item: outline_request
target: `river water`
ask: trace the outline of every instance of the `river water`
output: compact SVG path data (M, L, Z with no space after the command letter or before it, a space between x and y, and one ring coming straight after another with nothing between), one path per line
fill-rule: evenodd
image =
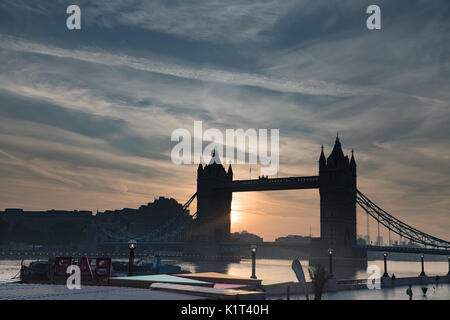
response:
M185 269L194 272L219 272L237 276L248 277L251 275L251 259L244 259L239 263L202 262L185 262L178 260L171 260L170 262L179 264ZM257 259L256 264L256 274L259 279L269 280L290 281L297 281L296 277L291 268L292 261L279 259ZM388 261L388 272L391 276L393 272L396 277L405 277L418 276L421 271L421 266L420 262L408 261ZM425 262L425 271L427 275L438 275L442 276L447 274L448 270L448 262L440 261ZM360 270L355 272L354 276L349 278L363 279L367 279L368 275L365 270ZM382 273L384 272L383 260L368 261L368 265L377 265ZM307 282L310 281L308 270L308 260L301 261Z
M239 263L209 262L190 262L177 259L163 259L163 263L168 263L180 265L182 269L194 272L219 272L237 276L248 277L251 275L251 259L244 259ZM267 280L290 281L297 281L294 273L291 268L292 260L272 259L257 259L256 264L256 274L259 279ZM405 294L406 288L398 287L398 288L378 290L363 290L343 291L335 293L325 294L323 299L404 299L408 297ZM393 272L396 277L403 277L418 276L421 270L421 266L420 262L410 261L388 261L388 272L391 276ZM426 296L423 296L419 287L415 288L415 299L443 299L450 300L450 285L444 284L437 287L433 285L428 285L428 292ZM0 279L9 279L17 275L20 269L21 260L0 260ZM425 263L425 271L427 275L434 276L438 275L443 276L447 274L448 270L448 263L441 261L430 261ZM382 273L384 272L382 259L381 260L369 261L367 265L377 265ZM369 276L365 271L361 270L356 272L354 278L365 279ZM307 281L310 281L308 271L308 261L301 261ZM292 298L304 299L304 297L297 297L293 296Z
M251 275L251 259L244 259L239 263L213 262L190 262L177 259L162 259L163 263L168 263L180 265L184 269L193 272L215 272L224 273L237 276L248 277ZM291 268L292 260L274 259L256 259L256 274L259 279L269 280L290 281L297 281L294 273ZM396 277L404 277L419 276L421 269L420 261L388 261L388 272L391 276L393 272ZM0 279L6 279L14 277L20 271L20 260L0 260ZM444 261L431 261L425 263L425 271L427 275L446 275L448 271L448 263ZM369 261L367 265L375 265L379 267L381 272L384 273L383 260L377 260L373 261ZM356 271L354 278L361 279L365 279L369 276L364 270ZM310 281L308 271L308 261L301 261L307 281Z

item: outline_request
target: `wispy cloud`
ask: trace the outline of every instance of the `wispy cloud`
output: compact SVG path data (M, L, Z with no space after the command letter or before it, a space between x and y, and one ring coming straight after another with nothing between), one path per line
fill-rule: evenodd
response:
M30 42L4 35L0 35L0 47L4 49L47 55L62 58L67 58L81 60L88 62L118 67L118 66L132 68L138 70L167 75L177 77L208 82L215 82L240 86L254 86L276 91L287 92L291 92L320 95L329 95L344 96L364 91L324 81L306 80L294 81L262 75L234 72L212 69L196 69L174 64L168 64L158 61L124 55L96 51L82 50L71 50Z

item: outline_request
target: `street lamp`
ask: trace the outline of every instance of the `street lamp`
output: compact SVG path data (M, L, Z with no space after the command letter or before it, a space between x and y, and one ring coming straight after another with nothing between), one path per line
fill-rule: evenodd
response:
M129 251L129 261L128 272L128 276L132 276L133 275L134 257L134 251L137 245L137 241L135 240L130 240L128 243Z
M422 268L420 275L421 276L425 276L424 267L424 256L422 253L421 258L421 270Z
M332 258L334 250L330 248L328 249L329 259L329 266L330 278L333 278L333 273L332 262Z
M388 273L387 272L387 253L384 253L384 272L383 277L389 277Z
M448 274L450 277L450 255L448 258L448 267L449 269Z
M252 259L252 273L251 278L253 279L257 279L256 275L255 274L256 257L257 246L255 245L251 245Z

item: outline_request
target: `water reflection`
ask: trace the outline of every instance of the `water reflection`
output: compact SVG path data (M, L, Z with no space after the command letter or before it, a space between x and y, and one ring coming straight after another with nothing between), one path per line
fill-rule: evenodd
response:
M181 261L177 262L182 266L182 269L188 270L194 273L211 272L215 272L220 273L229 274L229 269L230 263L217 261L206 261L190 262L192 261L186 262Z
M203 261L197 262L185 261L179 260L163 260L165 261L180 265L185 269L192 272L216 272L245 277L251 277L251 259L243 259L240 263L216 262L209 262ZM292 261L279 259L257 259L256 264L256 275L258 279L286 281L297 281L294 273L291 268ZM388 271L389 275L395 274L398 277L405 277L418 276L420 272L420 262L406 261L390 261L388 264ZM370 275L365 270L348 268L349 267L341 268L338 266L333 266L333 273L337 279L367 279ZM428 262L425 267L425 270L428 275L446 275L448 271L448 266L447 262ZM369 261L367 265L377 265L382 275L384 271L383 260L377 260L375 261ZM308 269L308 260L301 260L302 265L306 279L310 281Z
M163 263L170 263L180 265L182 268L191 272L216 272L245 277L251 277L251 259L243 259L240 263L212 262L205 261L197 262L184 261L180 259L171 259L163 258ZM256 264L256 276L260 279L267 280L290 281L297 281L294 273L291 268L292 260L272 259L257 259ZM421 270L420 261L388 261L388 271L389 275L395 274L396 277L405 277L418 276ZM0 260L0 278L10 278L17 274L20 269L20 260ZM346 268L342 270L337 267L334 271L335 277L339 279L367 279L369 275L365 270L353 270ZM428 275L433 276L438 275L443 276L447 275L448 270L448 262L438 261L425 262L425 271ZM384 272L383 260L378 260L374 261L369 261L367 265L375 265L379 267L381 274ZM310 281L308 270L308 260L301 260L306 279Z
M186 262L180 261L177 263L181 264L182 268L193 272L215 272L224 273L237 276L246 277L250 277L251 273L251 259L244 259L239 263L231 262L207 262L203 261L197 262ZM292 260L257 259L256 266L256 276L260 279L268 280L297 281L296 277L291 268ZM365 270L357 269L341 268L337 265L333 272L336 278L341 279L352 279ZM302 260L301 262L307 281L310 281L308 269L308 260Z
M333 275L335 279L345 280L352 279L365 279L371 275L367 273L367 269L358 268L356 267L342 266L336 265L338 266L333 266ZM383 269L380 269L381 274L383 273Z

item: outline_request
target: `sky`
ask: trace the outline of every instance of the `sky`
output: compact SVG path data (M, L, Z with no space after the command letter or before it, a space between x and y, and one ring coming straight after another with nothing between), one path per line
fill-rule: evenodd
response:
M338 131L346 155L354 148L358 169L358 188L378 205L401 220L430 234L449 240L450 176L450 2L446 0L349 1L287 0L283 1L217 0L192 1L152 0L43 1L1 0L0 9L0 209L20 207L27 210L72 209L103 210L127 207L136 208L161 196L172 197L184 203L196 190L196 165L174 165L170 157L172 147L171 134L177 127L193 131L194 121L202 121L204 128L233 129L280 129L280 177L317 175L321 144L328 156ZM232 231L247 230L269 240L289 234L319 236L319 197L317 189L291 191L235 193L232 204ZM68 30L66 8L75 3L81 8L81 30ZM381 8L381 30L368 30L366 8L375 3ZM234 165L234 179L248 179L250 174L248 165ZM366 217L358 212L358 234L366 234ZM375 235L376 225L371 223L371 236Z

